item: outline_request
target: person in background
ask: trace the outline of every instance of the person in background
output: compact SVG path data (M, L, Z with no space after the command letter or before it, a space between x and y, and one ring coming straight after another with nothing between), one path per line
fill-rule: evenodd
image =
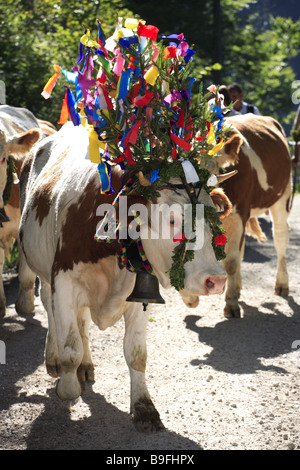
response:
M219 94L223 96L223 104L226 108L227 107L231 104L232 101L227 86L223 85L221 85L218 90ZM224 108L223 113L226 118L227 117L228 117L241 114L241 113L237 111L232 107L231 109L225 110Z
M232 101L235 102L234 107L234 109L240 113L240 114L244 114L251 113L259 115L260 113L257 107L248 103L242 100L244 96L242 87L238 84L233 84L228 87L228 89Z

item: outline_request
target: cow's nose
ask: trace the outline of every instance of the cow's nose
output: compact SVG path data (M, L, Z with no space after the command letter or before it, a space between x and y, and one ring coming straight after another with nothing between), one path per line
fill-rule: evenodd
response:
M226 281L227 277L210 277L212 276L205 278L205 284L207 291L208 295L216 294L220 294L223 293L225 286Z

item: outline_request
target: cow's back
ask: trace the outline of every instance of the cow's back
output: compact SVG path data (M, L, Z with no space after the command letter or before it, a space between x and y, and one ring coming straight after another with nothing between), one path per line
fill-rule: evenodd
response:
M6 132L10 136L19 135L26 131L31 129L40 127L38 121L32 113L28 110L24 108L20 108L7 105L0 105L0 128Z
M238 173L226 183L226 193L230 199L233 205L246 221L251 212L254 216L256 212L270 207L280 198L289 182L291 166L291 161L289 152L283 129L277 121L270 117L249 115L229 117L226 122L231 125L241 134L243 141L238 154L238 162L230 166L228 170L237 169Z

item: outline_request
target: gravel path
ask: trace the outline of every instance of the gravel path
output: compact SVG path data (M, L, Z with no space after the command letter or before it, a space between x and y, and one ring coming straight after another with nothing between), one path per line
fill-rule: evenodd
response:
M20 318L13 309L18 283L16 276L9 276L5 284L8 308L6 317L0 321L0 338L6 344L6 364L0 364L0 450L44 449L153 450L183 451L244 449L272 450L300 449L300 350L293 349L296 341L300 341L300 196L296 196L290 218L290 242L287 257L290 280L290 294L286 299L272 295L275 279L276 257L271 238L271 225L269 217L262 219L262 225L269 239L264 245L248 238L243 266L242 318L228 320L223 317L224 295L201 298L199 307L193 310L186 308L175 291L161 291L166 301L166 306L152 306L149 310L147 379L150 393L166 427L165 431L149 435L135 432L129 414L129 376L122 349L124 321L103 332L91 326L91 348L95 366L95 383L86 387L81 400L68 410L55 395L55 380L47 375L43 361L43 351L48 320L37 296L36 301L36 314Z

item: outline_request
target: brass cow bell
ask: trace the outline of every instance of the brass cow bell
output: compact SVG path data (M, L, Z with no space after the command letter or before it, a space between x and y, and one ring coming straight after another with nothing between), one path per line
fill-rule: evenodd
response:
M138 270L136 277L135 285L133 290L129 297L125 301L132 302L141 302L144 306L144 311L149 303L154 303L165 304L164 300L161 296L159 290L159 283L156 277L148 272L144 267L142 261L140 257L136 243L134 243L128 247L127 252L127 256L131 263L134 268Z

